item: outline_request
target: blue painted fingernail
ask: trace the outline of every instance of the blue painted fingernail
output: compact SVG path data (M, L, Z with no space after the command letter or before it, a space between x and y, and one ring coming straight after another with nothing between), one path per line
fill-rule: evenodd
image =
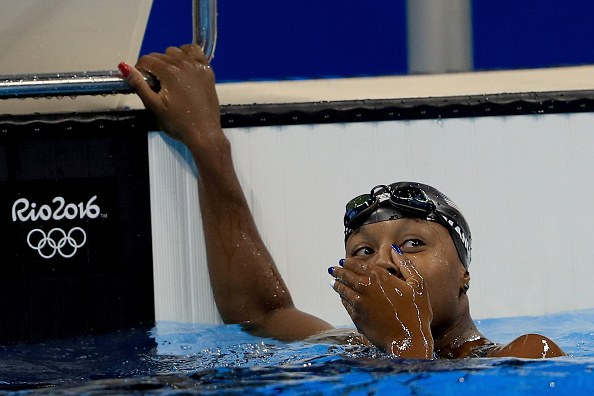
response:
M329 267L328 269L328 273L331 275L334 275L334 267Z
M403 255L403 253L399 247L395 244L393 244L392 247L399 255Z
M342 268L344 266L345 260L344 258L339 260L339 264Z

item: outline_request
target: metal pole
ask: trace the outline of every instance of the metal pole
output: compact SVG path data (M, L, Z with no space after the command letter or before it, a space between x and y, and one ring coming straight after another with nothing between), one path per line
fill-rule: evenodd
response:
M468 71L473 69L472 29L471 0L407 0L408 63L409 67L409 73L436 73Z
M73 96L92 95L125 94L132 93L132 90L118 70L110 70L108 71L76 72L66 72L51 74L36 74L0 76L0 99ZM216 0L193 0L193 41L202 47L208 59L212 59L216 43L217 15ZM147 75L146 80L152 87L157 87L159 83Z
M193 43L200 45L209 61L214 57L214 52L216 44L217 32L217 4L216 0L193 0Z

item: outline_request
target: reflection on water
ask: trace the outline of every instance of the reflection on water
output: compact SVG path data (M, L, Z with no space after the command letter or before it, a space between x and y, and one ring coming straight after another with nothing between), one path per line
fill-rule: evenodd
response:
M485 320L478 322L479 329L494 341L506 342L523 333L536 332L545 334L556 340L572 357L546 360L496 359L477 359L426 361L391 359L373 348L340 346L328 344L287 343L254 337L242 332L238 326L213 326L161 323L154 328L135 328L108 334L53 341L28 345L0 345L0 392L19 394L117 394L135 392L146 394L194 393L207 394L300 394L304 393L331 394L341 393L348 394L387 392L456 394L461 391L484 391L488 389L514 393L555 391L566 393L594 388L594 309L537 317Z
M55 340L27 345L21 344L0 346L0 389L14 389L66 384L81 381L103 378L115 378L151 374L146 358L156 352L156 345L154 339L149 336L150 328L138 328L106 334L93 336L84 336L63 340Z

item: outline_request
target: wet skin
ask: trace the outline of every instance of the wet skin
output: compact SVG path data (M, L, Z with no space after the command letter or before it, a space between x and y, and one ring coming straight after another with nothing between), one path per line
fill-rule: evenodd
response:
M170 46L164 54L151 54L141 58L135 68L126 65L128 82L136 91L148 110L154 114L164 131L187 146L199 171L198 188L211 286L220 315L225 323L239 323L254 334L288 341L303 340L314 336L321 341L333 328L330 324L295 307L291 295L257 229L234 168L230 144L222 130L214 74L200 48L194 44L178 48ZM334 286L362 336L347 338L373 344L394 356L430 358L435 354L442 357L454 358L470 356L476 348L489 343L476 329L470 317L464 283L468 281L468 275L461 264L447 230L438 224L407 219L382 222L362 227L348 239L344 267L334 267L332 271L337 280ZM488 351L491 356L547 357L564 354L553 342L542 336L526 335L505 346L495 346ZM154 93L139 71L151 74L159 80L161 89ZM403 256L392 249L392 243L401 247Z
M358 329L375 345L381 345L385 351L398 356L432 358L435 349L442 350L445 342L474 340L481 338L468 314L468 302L464 287L469 281L469 276L459 259L448 231L437 223L414 219L401 219L368 224L358 229L348 240L346 246L346 257L343 268L337 267L332 271L337 280L334 287ZM400 246L400 252L392 246Z
M346 246L346 258L340 267L335 267L330 271L336 279L333 287L341 297L344 306L358 329L375 345L394 356L424 358L431 358L434 354L440 357L455 358L471 356L477 349L489 345L486 356L547 357L564 355L562 351L548 338L534 334L522 336L508 345L502 346L494 345L477 330L469 313L469 304L466 292L470 277L459 258L447 229L437 223L414 219L401 219L368 224L358 229L348 240Z

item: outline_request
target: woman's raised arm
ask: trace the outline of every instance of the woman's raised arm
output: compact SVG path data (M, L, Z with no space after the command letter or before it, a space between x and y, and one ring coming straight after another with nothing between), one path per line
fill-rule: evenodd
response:
M135 68L121 63L120 69L142 100L148 110L154 113L164 131L183 142L190 150L198 168L198 188L205 238L210 279L218 309L225 323L242 323L253 333L285 340L298 340L331 328L328 323L296 309L289 292L259 234L234 169L229 142L221 129L219 103L215 88L215 76L200 48L195 45L187 45L179 48L170 46L164 54L151 54L141 58ZM154 76L160 82L160 90L155 93L144 80L141 72Z

